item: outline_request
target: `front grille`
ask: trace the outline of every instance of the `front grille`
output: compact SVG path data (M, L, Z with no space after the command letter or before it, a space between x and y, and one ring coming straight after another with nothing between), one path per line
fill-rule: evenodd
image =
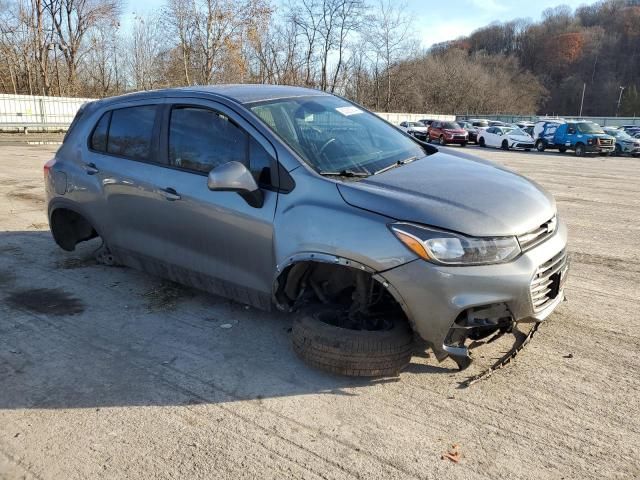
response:
M543 242L554 234L557 227L557 220L555 216L535 229L518 236L517 238L522 251L528 250L538 245Z
M531 299L533 306L534 312L538 312L542 310L551 302L556 299L562 289L568 266L568 258L565 250L563 250L539 267L531 283L530 290Z
M459 140L465 140L467 137L464 135L456 135L455 134L454 139Z
M598 141L601 146L613 146L613 141L614 140L610 139L599 138Z

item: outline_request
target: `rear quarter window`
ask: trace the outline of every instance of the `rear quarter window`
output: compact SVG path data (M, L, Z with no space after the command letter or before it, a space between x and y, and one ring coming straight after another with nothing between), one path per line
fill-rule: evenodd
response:
M102 115L102 116L96 125L91 135L89 145L91 149L100 152L107 152L107 144L109 125L111 115L110 111Z

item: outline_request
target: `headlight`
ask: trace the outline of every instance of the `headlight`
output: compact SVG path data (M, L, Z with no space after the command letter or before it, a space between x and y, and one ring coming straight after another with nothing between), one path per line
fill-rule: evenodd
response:
M446 265L480 265L502 263L508 262L518 256L521 251L516 237L469 237L461 234L400 222L389 225L392 231L400 241L418 256L430 262Z

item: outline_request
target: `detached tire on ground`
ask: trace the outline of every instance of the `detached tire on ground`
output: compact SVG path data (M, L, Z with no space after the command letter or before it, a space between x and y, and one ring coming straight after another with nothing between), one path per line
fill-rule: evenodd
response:
M299 315L293 320L292 335L293 349L304 361L314 367L340 375L369 377L380 376L395 376L409 364L414 348L413 334L407 323L403 321L395 324L392 329L383 331L374 331L352 330L331 325L320 320L321 312L308 312Z

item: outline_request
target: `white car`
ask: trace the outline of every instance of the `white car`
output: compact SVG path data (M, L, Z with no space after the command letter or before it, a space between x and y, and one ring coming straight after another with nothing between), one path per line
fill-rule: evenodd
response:
M506 150L511 149L523 149L528 151L534 148L534 141L531 136L519 128L508 127L504 126L494 126L478 132L478 142L481 147L490 147L501 148Z
M417 138L421 140L426 141L428 132L428 127L420 122L404 121L399 124L400 129Z

